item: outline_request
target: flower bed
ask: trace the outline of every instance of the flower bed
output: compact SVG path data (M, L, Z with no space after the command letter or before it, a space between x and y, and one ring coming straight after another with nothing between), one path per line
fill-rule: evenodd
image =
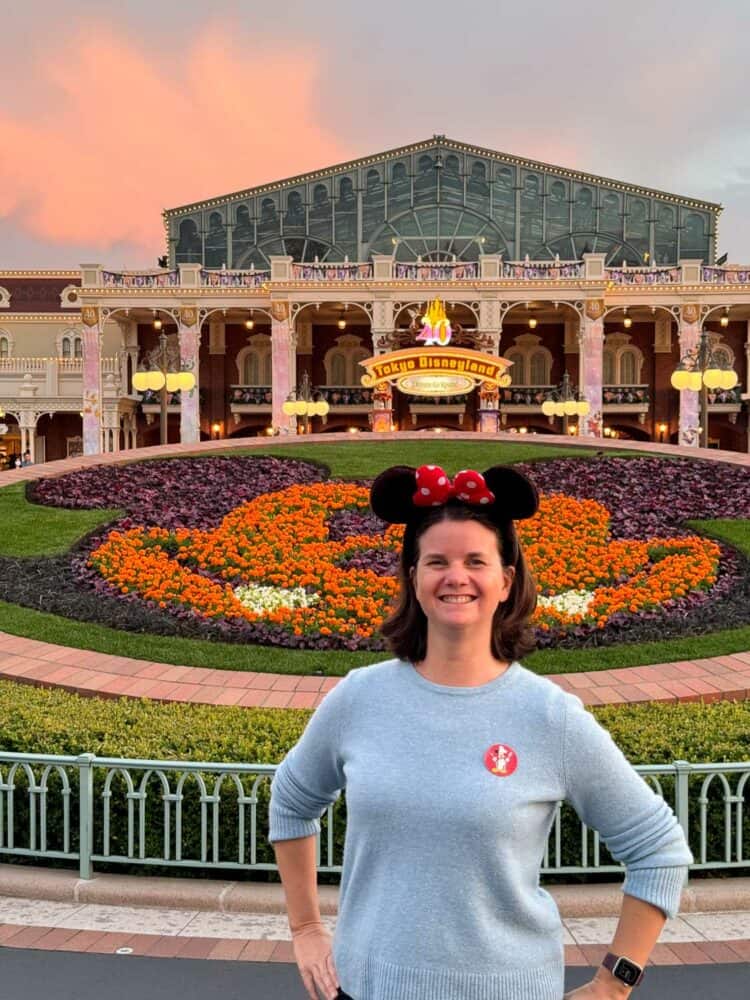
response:
M367 512L368 489L344 483L322 483L266 494L228 514L217 528L207 531L140 529L113 532L91 555L89 562L111 586L124 594L135 594L163 609L192 612L202 618L274 623L293 635L312 639L334 636L362 644L376 637L397 589L396 579L366 566L369 552L398 551L403 529L394 525L375 535L347 535L337 542L329 536L328 519L331 512ZM539 630L565 632L570 626L585 625L603 628L615 613L648 611L694 590L707 589L716 582L720 549L714 542L694 536L674 539L614 540L609 537L610 514L601 503L555 494L542 498L538 515L519 525L521 539L542 594L564 600L542 600L533 619ZM571 593L588 595L585 607L566 606L564 598ZM259 588L270 600L247 600Z
M323 469L297 460L207 457L101 467L38 483L29 491L32 499L80 507L126 507L126 516L64 558L32 560L0 560L0 599L129 630L306 648L383 648L377 629L394 593L400 530L386 527L367 510L364 484L323 482ZM690 635L750 622L750 574L745 559L733 550L693 535L683 522L689 518L750 517L750 475L746 469L683 460L603 459L563 459L520 467L534 478L544 496L540 516L520 526L524 543L541 588L535 621L539 646L577 646Z

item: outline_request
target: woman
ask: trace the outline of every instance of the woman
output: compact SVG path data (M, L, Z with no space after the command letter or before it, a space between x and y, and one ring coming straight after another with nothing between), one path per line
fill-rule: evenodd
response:
M642 780L577 698L523 668L518 661L533 648L529 625L537 591L521 551L513 522L534 515L539 502L533 483L511 468L496 466L484 473L461 471L452 483L441 469L394 467L377 477L370 492L373 511L387 522L406 524L400 567L401 591L394 613L381 629L398 658L353 671L329 693L278 770L272 786L271 833L286 897L296 959L309 996L361 1000L561 1000L564 987L562 928L555 902L538 884L539 870L558 801L568 800L586 824L599 830L611 853L626 865L622 916L607 959L590 983L567 995L578 1000L627 996L639 977L667 916L675 915L690 853L672 811ZM346 787L347 829L338 921L333 943L321 922L316 889L315 840L320 815Z

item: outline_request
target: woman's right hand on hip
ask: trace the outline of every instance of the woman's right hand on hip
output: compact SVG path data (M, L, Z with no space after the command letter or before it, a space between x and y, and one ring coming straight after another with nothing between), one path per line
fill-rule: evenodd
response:
M304 985L311 1000L320 1000L318 991L325 1000L335 1000L339 990L338 979L332 955L332 937L322 924L314 924L292 933L292 937L295 959Z

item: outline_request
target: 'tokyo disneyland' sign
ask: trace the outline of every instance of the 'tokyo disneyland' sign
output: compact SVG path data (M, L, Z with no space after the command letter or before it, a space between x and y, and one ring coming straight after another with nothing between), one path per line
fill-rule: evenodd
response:
M361 378L362 385L369 388L384 383L390 383L406 394L435 396L464 394L483 383L498 386L510 385L510 377L506 372L512 363L503 358L468 349L435 346L426 348L420 347L408 348L369 358L360 362L366 371Z

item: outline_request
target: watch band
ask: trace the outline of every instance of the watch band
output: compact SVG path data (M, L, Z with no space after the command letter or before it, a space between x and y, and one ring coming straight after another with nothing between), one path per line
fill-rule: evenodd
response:
M613 953L609 952L604 957L602 964L616 978L630 987L637 987L643 979L644 971L642 967L625 956L618 956Z

